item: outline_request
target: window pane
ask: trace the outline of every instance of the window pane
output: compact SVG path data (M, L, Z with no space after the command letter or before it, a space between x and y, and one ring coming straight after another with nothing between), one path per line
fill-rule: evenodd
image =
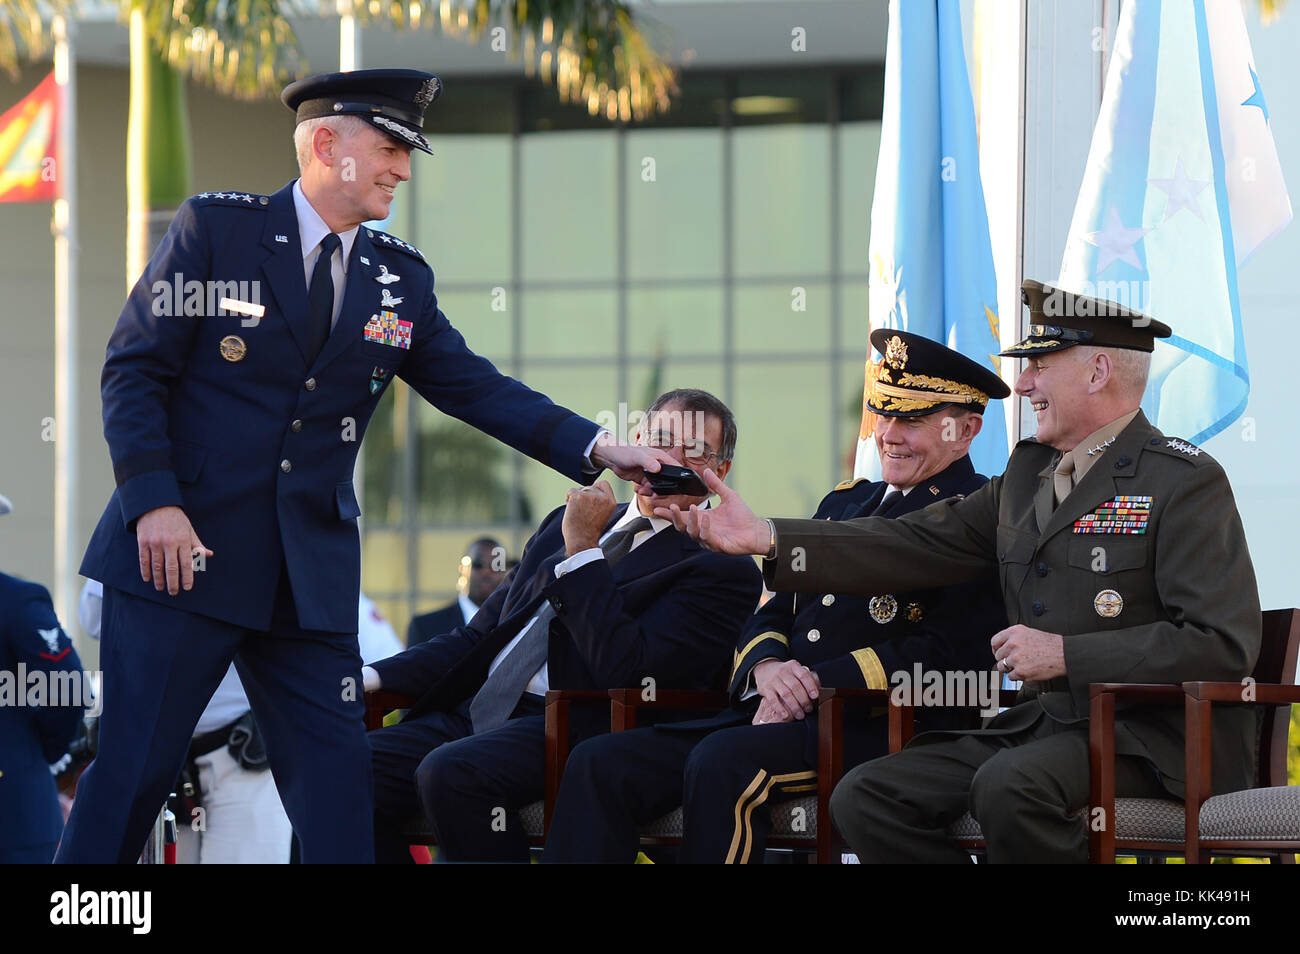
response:
M626 134L626 161L628 272L630 278L712 278L720 275L723 265L722 204L722 133L717 130L654 130L631 131Z
M513 321L511 310L512 301L508 290L503 288L498 291L485 286L477 290L438 291L438 305L474 351L491 359L500 366L508 364L512 351L511 341Z
M618 345L618 331L617 299L614 290L585 290L571 289L555 291L528 291L523 293L523 347L525 360L541 357L609 357L612 366Z
M420 248L441 283L482 282L489 286L508 286L510 275L510 233L514 198L510 175L511 137L482 135L437 136L434 157L422 156L416 186L416 215L404 237Z
M405 492L403 487L406 403L412 396L421 401L401 380L394 380L381 398L367 426L361 451L363 459L363 521L367 534L372 526L397 524L403 519Z
M801 275L824 276L829 272L829 127L802 125L778 125L735 129L733 134L735 221L733 244L736 273L741 276Z
M657 355L720 355L722 350L723 294L721 285L681 286L635 287L628 290L627 299L629 356L633 358L651 358Z
M828 417L830 410L827 392L828 364L824 361L774 362L743 362L736 365L737 398L733 408L737 416L743 452L739 454L734 485L757 514L768 516L809 516L836 481L828 470L830 447ZM744 435L760 428L762 437L760 442L747 442Z
M523 377L525 383L579 414L600 423L616 422L619 400L628 401L616 393L616 368L612 362L607 365L599 364L572 366L528 367ZM532 509L534 524L553 509L563 504L566 492L574 486L574 481L526 457L523 466L525 496ZM620 483L616 478L610 481L616 485ZM532 532L535 526L530 526L528 532Z
M525 281L552 281L591 278L612 278L615 268L615 137L607 131L595 132L560 132L522 137L522 273Z
M839 203L839 263L841 271L846 274L867 274L870 213L880 141L880 124L876 122L844 123L840 128Z
M735 348L737 354L826 353L830 343L831 286L826 282L804 282L797 285L750 284L737 287L734 296L736 321Z

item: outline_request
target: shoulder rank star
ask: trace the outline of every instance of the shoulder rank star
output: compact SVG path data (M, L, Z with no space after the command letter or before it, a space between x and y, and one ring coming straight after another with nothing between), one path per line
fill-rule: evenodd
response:
M1198 456L1203 450L1178 439L1172 439L1167 442L1166 446L1179 451L1192 457Z
M1104 450L1113 444L1116 439L1113 437L1100 443L1087 451L1087 455L1091 457L1104 452Z

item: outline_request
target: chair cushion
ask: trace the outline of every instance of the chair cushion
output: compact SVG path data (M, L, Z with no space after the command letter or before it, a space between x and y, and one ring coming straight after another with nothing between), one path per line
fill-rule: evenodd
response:
M523 807L520 811L521 820L526 834L530 837L540 838L544 832L544 820L545 802L540 800Z
M1183 805L1179 802L1167 799L1129 798L1116 798L1116 837L1120 840L1136 840L1158 842L1182 843L1185 835ZM981 841L983 837L978 822L967 813L948 827L949 837L959 841Z
M1203 839L1230 840L1300 840L1300 786L1293 786L1261 788L1213 796L1203 803L1200 816L1200 832Z
M815 840L817 836L817 799L815 795L783 802L773 806L771 810L772 828L771 836L799 840Z
M817 835L817 800L814 795L779 803L771 808L772 837L802 840L815 840ZM680 839L683 831L683 818L681 807L641 828L641 836L662 839Z

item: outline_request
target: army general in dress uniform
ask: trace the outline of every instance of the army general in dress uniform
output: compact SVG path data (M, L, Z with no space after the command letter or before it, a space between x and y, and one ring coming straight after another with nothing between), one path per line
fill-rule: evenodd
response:
M1027 338L1003 354L1029 359L1015 390L1030 401L1038 422L1037 436L1016 445L1005 473L963 500L943 502L900 520L829 523L757 519L730 490L713 512L677 516L680 523L716 548L766 554L769 586L803 592L832 589L865 591L864 579L902 588L923 580L969 581L996 569L1010 625L991 641L1001 670L1024 682L1021 701L978 732L921 734L904 751L858 767L838 785L831 804L835 824L864 861L963 862L970 858L945 832L968 809L981 825L991 862L1081 862L1089 856L1083 812L1089 796L1088 685L1100 682L1177 683L1188 680L1238 680L1252 672L1262 637L1257 587L1240 520L1224 470L1201 449L1158 432L1139 411L1155 339L1171 334L1169 327L1116 304L1025 281L1023 294L1032 314ZM1116 712L1116 795L1180 798L1185 788L1182 708L1132 705ZM1250 787L1254 772L1255 713L1227 707L1213 715L1215 793ZM798 546L806 553L806 571L795 571L789 555Z
M432 404L582 483L591 483L605 465L635 480L661 453L604 442L596 425L501 373L472 351L438 308L432 271L415 247L361 223L387 218L396 186L410 177L411 150L432 151L421 131L425 110L441 92L438 77L415 70L371 70L313 76L288 86L281 99L296 113L295 145L302 177L269 197L239 191L206 193L184 202L121 313L110 339L102 379L103 418L117 486L88 546L80 572L104 583L103 630L104 703L98 756L82 779L58 861L129 862L137 855L183 760L196 720L233 658L265 737L274 777L307 861L367 861L373 857L371 790L356 633L359 580L358 504L351 481L357 450L371 413L396 375Z
M883 689L896 684L895 672L913 677L915 669L969 672L991 687L994 665L989 639L1007 626L994 573L990 570L983 581L948 587L913 586L912 590L855 595L837 592L774 595L744 626L735 652L729 691L733 704L718 717L603 736L576 746L567 764L544 855L546 862L631 861L636 853L639 828L682 804L683 838L678 858L686 862L762 862L774 805L815 790L817 757L816 699L821 686ZM918 335L881 329L871 339L884 358L880 377L868 393L867 404L878 416L874 436L882 464L882 481L846 481L825 497L812 519L822 521L871 516L897 518L940 500L972 494L988 482L973 469L968 452L990 398L1004 399L1010 390L994 373L961 355ZM885 718L845 720L845 765L850 766L888 752ZM978 708L920 710L917 721L926 728L978 726ZM890 382L907 374L906 387Z

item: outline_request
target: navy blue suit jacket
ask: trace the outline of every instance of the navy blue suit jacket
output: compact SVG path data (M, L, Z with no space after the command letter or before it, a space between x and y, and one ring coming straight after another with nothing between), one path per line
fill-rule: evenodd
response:
M369 419L393 375L400 377L432 404L574 479L590 484L581 458L598 427L509 377L472 351L438 308L432 271L415 249L383 233L361 226L352 247L341 310L329 339L310 365L306 283L291 184L270 197L236 193L205 194L185 201L127 301L108 344L102 379L103 419L117 486L82 559L81 573L138 596L243 626L268 629L282 564L286 564L301 625L318 630L355 634L360 571L357 501L352 482L355 455ZM202 542L214 552L190 591L170 597L140 579L134 525L148 510L169 505L182 506ZM174 314L184 299L172 290L191 281L227 283L208 298L239 298L256 290L265 315ZM365 329L383 310L409 324L409 347L383 343ZM402 302L381 309L383 291Z
M659 688L714 689L725 675L731 648L761 594L761 578L753 559L713 553L669 526L641 544L612 568L600 559L556 579L553 567L565 558L561 507L549 514L526 546L520 563L486 601L470 623L373 664L386 690L419 697L407 719L435 710L450 710L474 695L485 681L490 663L536 613L544 600L549 600L556 614L550 629L547 664L551 689L639 688L648 676Z
M48 766L60 759L73 739L86 701L80 660L58 621L48 592L43 586L0 573L0 672L13 681L0 689L0 862L5 861L7 850L47 844L53 847L63 827L55 780ZM59 685L78 695L71 698L45 696L44 701L28 694L33 673L41 673L47 693ZM75 688L67 674L76 679ZM20 683L19 672L26 676Z

